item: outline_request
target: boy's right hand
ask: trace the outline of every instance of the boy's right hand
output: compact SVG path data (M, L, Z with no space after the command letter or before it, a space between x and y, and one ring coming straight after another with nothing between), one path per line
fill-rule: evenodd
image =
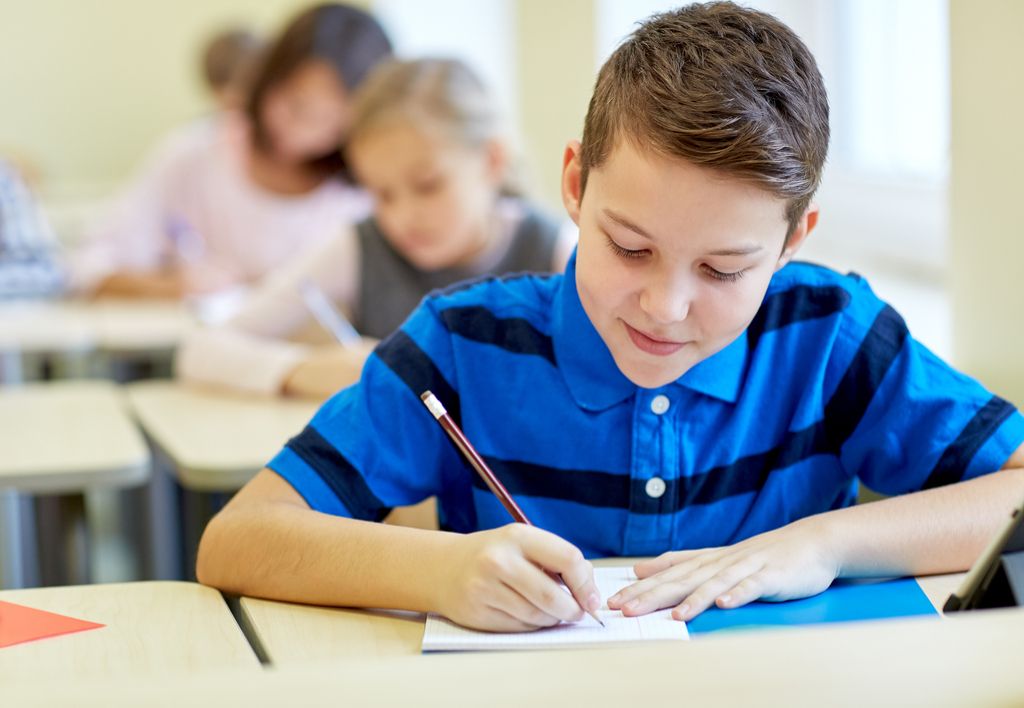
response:
M573 622L583 618L582 607L596 610L600 605L600 596L594 580L593 567L576 547L552 533L520 523L513 523L500 528L473 533L458 538L450 562L445 564L446 577L441 578L441 592L437 603L439 611L454 622L471 628L492 631L529 631L557 624L562 621ZM560 574L572 595L556 580L549 573Z

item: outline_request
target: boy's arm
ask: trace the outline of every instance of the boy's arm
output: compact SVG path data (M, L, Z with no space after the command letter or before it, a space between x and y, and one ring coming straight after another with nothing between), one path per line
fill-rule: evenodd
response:
M338 517L312 511L294 488L272 470L265 469L239 492L209 524L200 543L196 574L202 583L239 594L315 604L436 611L463 625L496 631L521 631L581 619L580 606L540 569L560 573L579 602L599 603L592 567L574 546L548 532L518 524L467 535L405 528Z
M622 608L625 614L638 615L673 605L675 618L688 620L714 604L723 607L736 607L758 599L783 600L821 593L836 577L905 576L961 571L968 569L1024 496L1024 446L1019 447L1001 471L967 481L811 516L728 547L667 553L635 566L640 581L608 599L610 608Z

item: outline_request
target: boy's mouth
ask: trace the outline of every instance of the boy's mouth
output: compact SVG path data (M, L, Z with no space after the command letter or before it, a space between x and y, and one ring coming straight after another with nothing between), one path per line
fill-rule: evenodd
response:
M686 343L661 339L654 337L632 327L624 321L622 321L630 338L636 347L646 353L658 356L667 356L673 354L683 347Z

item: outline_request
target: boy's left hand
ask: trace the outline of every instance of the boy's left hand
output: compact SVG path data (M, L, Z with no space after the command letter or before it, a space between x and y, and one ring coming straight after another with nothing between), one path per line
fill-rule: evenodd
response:
M810 596L825 590L838 574L839 566L828 545L827 536L817 517L809 517L775 530L752 537L732 546L665 553L653 559L640 562L634 567L639 580L607 599L609 608L622 610L624 615L635 616L674 606L672 616L679 620L690 620L714 603L721 608L734 608L758 599L778 601Z

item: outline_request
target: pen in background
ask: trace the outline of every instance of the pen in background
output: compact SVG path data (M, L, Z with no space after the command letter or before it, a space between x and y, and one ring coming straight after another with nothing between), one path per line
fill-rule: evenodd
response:
M298 283L298 288L305 304L319 324L330 333L343 346L352 346L358 344L362 339L360 334L343 314L337 310L319 287L311 279L307 278Z

